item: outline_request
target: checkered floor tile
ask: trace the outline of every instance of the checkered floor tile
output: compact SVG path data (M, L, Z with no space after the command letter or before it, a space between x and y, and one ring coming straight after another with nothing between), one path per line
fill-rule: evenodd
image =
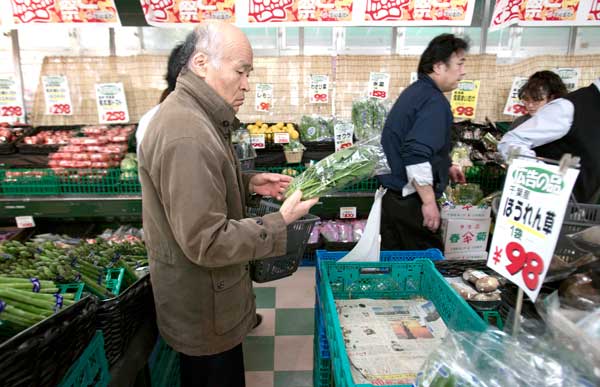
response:
M312 387L314 314L314 306L315 298L314 289L315 267L301 267L295 274L287 278L262 284L255 284L257 310L263 317L262 324L249 335L244 343L244 351L247 387Z

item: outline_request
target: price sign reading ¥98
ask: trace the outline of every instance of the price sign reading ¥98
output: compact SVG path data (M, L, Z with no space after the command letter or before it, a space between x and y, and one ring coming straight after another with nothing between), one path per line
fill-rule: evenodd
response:
M552 258L563 220L569 197L579 172L575 169L568 169L564 175L560 173L558 166L545 164L534 160L517 159L512 161L508 171L500 204L487 264L491 268L517 285L534 301L539 293Z
M527 77L515 77L512 84L507 100L504 110L503 114L508 115L517 116L521 116L527 113L526 107L522 104L518 95L521 88L527 81Z
M104 83L95 85L96 91L96 100L98 112L99 122L104 124L125 123L129 123L129 115L124 90L123 84L119 82L120 83Z
M270 111L273 103L273 85L271 84L258 83L256 86L255 103L255 107L256 111L266 112Z
M390 77L389 73L371 72L369 80L369 96L380 99L387 99L389 93L389 89Z
M0 75L0 122L10 122L8 123L18 122L25 123L25 112L21 96L18 90L16 81L13 75L8 74L6 75Z
M311 75L310 80L310 88L309 95L311 104L328 103L329 101L329 77L326 75Z
M458 88L453 91L451 95L451 107L454 118L464 118L471 119L475 117L480 81L476 80L474 81L464 80L459 82Z
M66 76L62 75L56 75L54 76L42 76L42 82L46 107L45 114L52 115L72 115L72 106L68 82Z

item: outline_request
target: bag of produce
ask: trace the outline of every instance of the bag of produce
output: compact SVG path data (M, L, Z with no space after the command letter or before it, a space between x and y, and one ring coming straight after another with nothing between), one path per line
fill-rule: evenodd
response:
M321 196L343 188L358 181L377 175L391 173L386 157L380 144L380 135L367 141L361 142L332 154L306 169L302 174L295 178L288 187L286 197L290 196L295 190L301 190L303 194L303 200Z
M352 107L352 122L355 128L355 135L358 140L366 140L381 134L389 109L389 103L386 103L379 99L368 97L354 101Z
M334 137L333 122L333 118L328 118L316 115L306 116L307 115L301 117L299 128L300 137L302 141L306 142L329 141L333 141Z

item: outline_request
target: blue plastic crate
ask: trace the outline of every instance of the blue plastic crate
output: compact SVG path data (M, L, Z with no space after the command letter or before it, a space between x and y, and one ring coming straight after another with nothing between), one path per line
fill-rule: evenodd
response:
M461 331L484 331L488 326L451 287L435 268L431 260L419 259L410 262L341 263L323 260L319 262L321 280L318 291L322 302L325 318L325 329L329 345L335 387L357 387L352 378L349 359L347 355L334 299L366 298L379 299L405 299L421 296L433 302L437 310L449 329ZM359 384L360 387L373 386L370 384Z
M327 358L323 358L317 349L318 345L316 335L314 341L314 354L313 375L313 387L333 387L332 379L331 364L331 359Z
M428 259L432 261L437 261L444 260L444 257L442 253L439 249L432 248L432 249L413 251L380 251L380 262L397 262L412 261L416 259ZM317 288L319 286L320 278L319 268L321 261L336 261L348 254L348 251L338 251L316 250L317 269L315 272Z
M104 343L103 336L101 331L97 331L90 343L76 362L71 367L63 379L57 387L86 387L88 386L103 387L107 386L110 380L110 376L108 364L104 350Z
M328 343L325 329L325 325L323 313L323 307L319 298L318 291L315 291L316 296L315 313L315 338L318 343L318 350L321 357L325 359L329 359L330 357L329 347Z

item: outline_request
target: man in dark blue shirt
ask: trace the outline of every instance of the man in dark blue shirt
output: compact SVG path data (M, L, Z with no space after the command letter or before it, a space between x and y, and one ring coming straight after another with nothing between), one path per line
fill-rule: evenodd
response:
M421 57L418 68L418 80L403 91L396 101L387 118L383 129L381 142L391 168L391 174L378 176L380 183L389 189L382 202L382 217L381 226L382 248L386 250L419 250L433 247L443 249L442 239L439 232L440 220L440 212L436 200L446 188L449 176L455 182L464 182L465 178L459 167L452 166L449 155L451 148L450 132L453 119L450 105L443 93L453 91L465 74L464 65L468 43L452 34L442 34L431 41Z

